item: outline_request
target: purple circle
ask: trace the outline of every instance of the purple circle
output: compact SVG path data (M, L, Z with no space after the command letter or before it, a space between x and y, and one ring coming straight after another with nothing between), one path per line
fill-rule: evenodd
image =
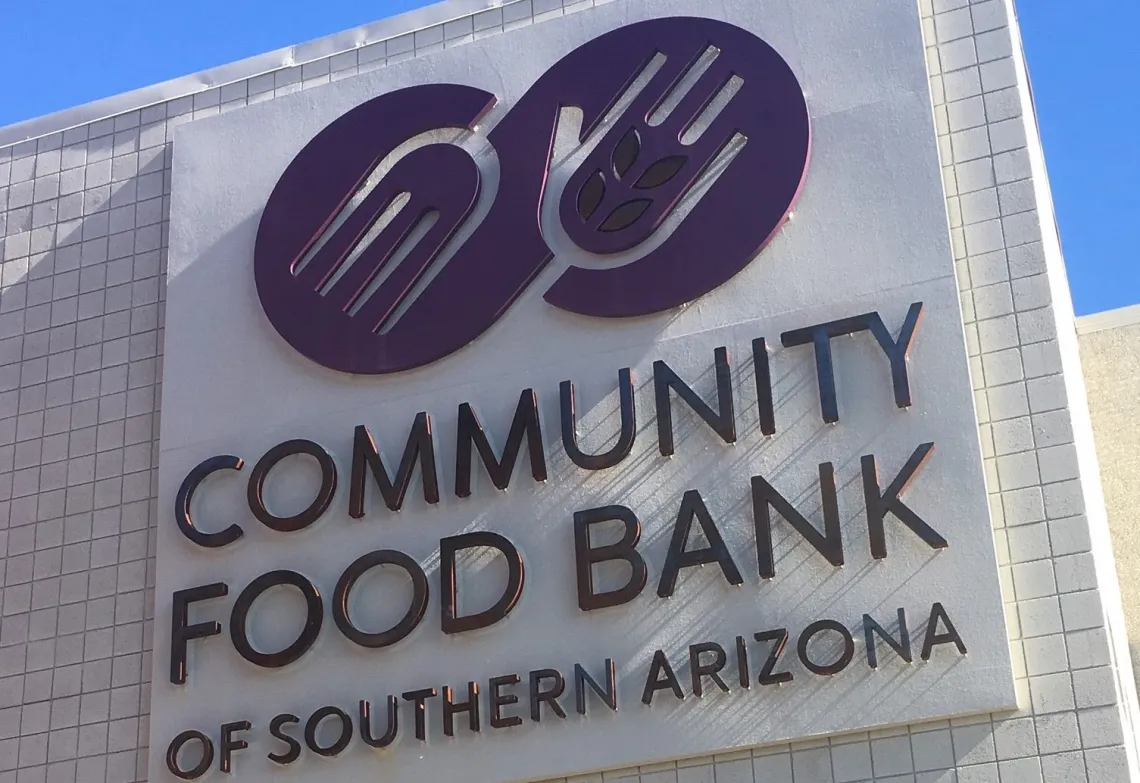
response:
M810 117L802 89L792 69L773 48L753 34L727 23L706 19L667 18L633 25L602 35L570 56L598 56L604 48L639 52L646 60L664 54L664 63L569 180L560 203L560 220L569 237L582 249L604 256L633 248L648 239L699 180L726 153L733 138L743 145L666 241L638 261L612 268L570 268L545 293L546 302L571 312L598 317L628 317L656 313L688 303L723 284L755 258L786 221L805 180L811 145ZM684 144L681 138L718 95L731 97L696 141ZM649 124L656 109L688 74L693 84L661 124ZM600 182L605 195L592 210L582 210L583 195ZM718 51L701 73L700 60L712 46ZM723 89L731 82L736 93Z

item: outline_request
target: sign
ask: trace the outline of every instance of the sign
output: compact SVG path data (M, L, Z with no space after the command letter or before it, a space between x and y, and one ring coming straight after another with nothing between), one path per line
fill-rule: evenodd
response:
M729 0L714 9L693 0L619 1L182 127L176 140L161 438L151 774L171 780L237 775L243 779L532 780L1014 706L1015 698L916 8L889 2L839 8Z

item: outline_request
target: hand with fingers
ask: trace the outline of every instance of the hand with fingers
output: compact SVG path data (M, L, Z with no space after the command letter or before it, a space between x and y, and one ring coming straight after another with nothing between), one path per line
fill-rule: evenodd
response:
M648 239L739 134L731 119L731 85L741 80L711 46L693 51L689 57L670 57L635 98L567 183L561 206L561 221L570 236L581 249L600 254L616 253L635 247ZM708 121L708 127L698 127L700 121ZM716 105L715 116L707 110Z

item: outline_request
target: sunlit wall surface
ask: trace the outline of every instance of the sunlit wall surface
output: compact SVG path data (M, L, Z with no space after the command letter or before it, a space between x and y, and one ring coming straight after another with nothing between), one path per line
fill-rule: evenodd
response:
M0 783L112 783L173 779L164 767L148 769L152 670L164 674L166 663L152 661L155 603L155 555L159 509L157 479L172 142L176 126L521 27L592 10L594 3L526 0L487 10L453 3L275 56L0 131L0 510L3 592L0 632ZM1104 378L1118 375L1112 336L1087 335L1083 344L1094 418L1090 420L1076 333L1012 4L1007 0L921 0L919 8L1005 611L1017 689L1017 710L668 761L570 780L745 783L847 781L1100 782L1140 780L1135 751L1135 693L1108 521L1120 526L1119 435ZM1106 513L1093 437L1095 423L1109 509ZM1133 583L1122 558L1119 570L1128 596ZM880 0L884 8L912 0Z

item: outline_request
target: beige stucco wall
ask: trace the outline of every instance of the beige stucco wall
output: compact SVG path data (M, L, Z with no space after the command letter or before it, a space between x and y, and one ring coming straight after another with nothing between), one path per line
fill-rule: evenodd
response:
M1140 306L1087 317L1078 322L1079 343L1097 452L1125 613L1134 671L1140 672Z

